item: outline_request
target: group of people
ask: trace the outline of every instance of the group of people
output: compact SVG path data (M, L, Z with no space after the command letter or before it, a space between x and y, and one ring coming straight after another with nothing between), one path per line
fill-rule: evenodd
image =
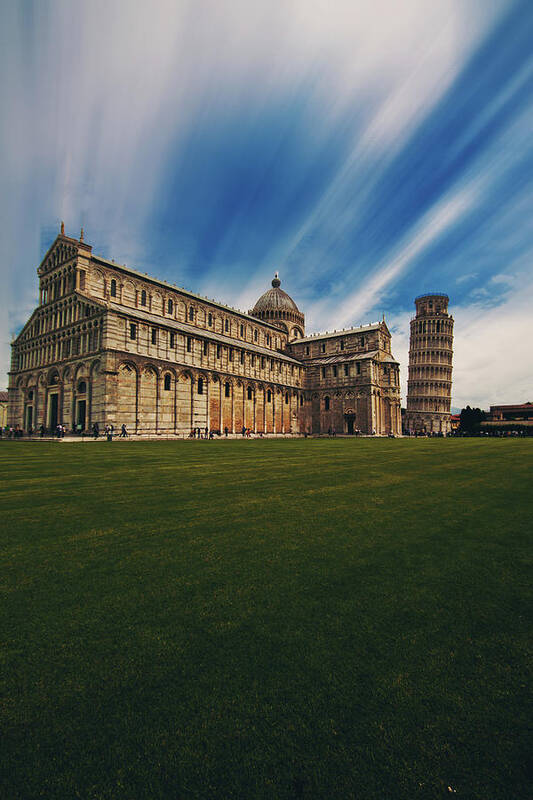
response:
M110 423L105 426L104 431L105 436L108 441L112 441L113 436L115 431L114 425ZM95 422L92 426L92 433L94 440L98 439L100 432L100 428L98 422ZM125 424L122 424L120 433L119 438L128 438L128 434L127 429Z
M18 426L14 427L6 425L4 427L0 427L0 438L18 439L23 437L24 433L23 429Z
M193 427L189 435L189 438L200 439L214 439L215 434L220 436L220 431L218 430L210 429L206 426L205 428L197 427Z
M199 427L193 427L189 435L189 438L196 439L214 439L215 436L222 436L220 429L210 429L206 426L205 428ZM251 428L242 425L241 434L244 437L250 438L253 432ZM228 437L230 431L227 425L223 430L224 436ZM262 432L256 435L263 437Z

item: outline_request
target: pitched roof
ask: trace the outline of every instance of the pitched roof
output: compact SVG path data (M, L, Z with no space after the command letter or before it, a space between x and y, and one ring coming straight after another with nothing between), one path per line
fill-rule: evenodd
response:
M374 350L354 354L342 353L319 358L307 359L304 363L308 366L319 365L319 366L332 364L374 359L379 356L379 350ZM398 363L390 354L386 354L379 359L382 364L384 362L397 364Z
M265 325L276 331L280 332L280 328L274 325L267 320L261 320L239 309L224 304L217 301L200 295L161 279L156 278L146 273L141 272L125 265L120 264L100 256L92 254L92 258L93 262L104 264L121 272L127 273L133 276L149 282L168 290L184 295L194 300L200 301L207 304L212 307L220 309L225 312L235 314L246 319L250 322L257 325Z
M305 343L354 334L362 334L372 330L377 330L385 323L379 322L377 323L373 323L363 326L336 331L310 335L304 338L300 338L292 342L292 344L296 344Z

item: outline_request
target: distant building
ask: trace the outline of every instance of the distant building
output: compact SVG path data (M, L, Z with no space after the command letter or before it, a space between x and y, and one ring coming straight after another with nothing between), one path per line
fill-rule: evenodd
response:
M401 433L399 365L391 353L391 335L384 320L375 324L306 337L304 314L281 288L277 273L270 287L247 314L93 254L90 244L64 235L64 226L39 266L39 304L13 343L9 388L9 422L28 430L43 426L52 432L59 423L78 431L112 424L118 431L124 423L131 435L188 436L194 428L241 433L244 428L263 434L339 433L394 434Z
M529 421L533 422L533 403L529 401L523 404L507 405L497 405L491 406L487 418L488 421Z
M451 400L453 346L453 330L454 320L448 313L449 297L445 294L431 293L415 298L416 316L411 320L407 406L404 426L407 433L442 433L446 436L451 430L450 410Z
M8 391L0 391L0 427L5 427L7 423L8 405Z
M497 405L491 406L486 418L481 424L483 428L490 429L512 429L513 427L528 428L533 428L533 403L529 401L523 404Z
M458 430L460 426L461 415L459 414L452 414L450 417L450 426L451 432L454 432Z

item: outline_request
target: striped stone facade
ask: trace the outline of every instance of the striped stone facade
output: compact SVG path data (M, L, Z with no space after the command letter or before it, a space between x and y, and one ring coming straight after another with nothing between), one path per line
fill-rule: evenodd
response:
M448 296L444 294L432 293L415 298L416 316L411 320L407 407L405 427L410 433L441 433L445 435L451 432L451 402L454 320L448 313Z
M385 323L305 339L304 317L298 310L297 325L279 308L272 314L263 306L260 317L242 312L94 255L89 244L66 236L62 230L39 266L39 304L13 343L9 388L9 424L28 430L43 428L53 431L59 422L69 430L90 430L94 423L119 429L124 423L130 435L188 436L193 428L240 433L244 427L261 434L323 433L334 428L337 433L399 433L399 369L390 352L390 335Z

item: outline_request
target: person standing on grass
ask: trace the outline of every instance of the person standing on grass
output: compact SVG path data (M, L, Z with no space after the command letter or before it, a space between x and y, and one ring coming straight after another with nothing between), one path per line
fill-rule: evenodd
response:
M224 430L225 437L228 437L228 427L226 426L225 425Z
M92 427L92 430L95 441L98 438L99 434L99 426L98 422L95 422Z

